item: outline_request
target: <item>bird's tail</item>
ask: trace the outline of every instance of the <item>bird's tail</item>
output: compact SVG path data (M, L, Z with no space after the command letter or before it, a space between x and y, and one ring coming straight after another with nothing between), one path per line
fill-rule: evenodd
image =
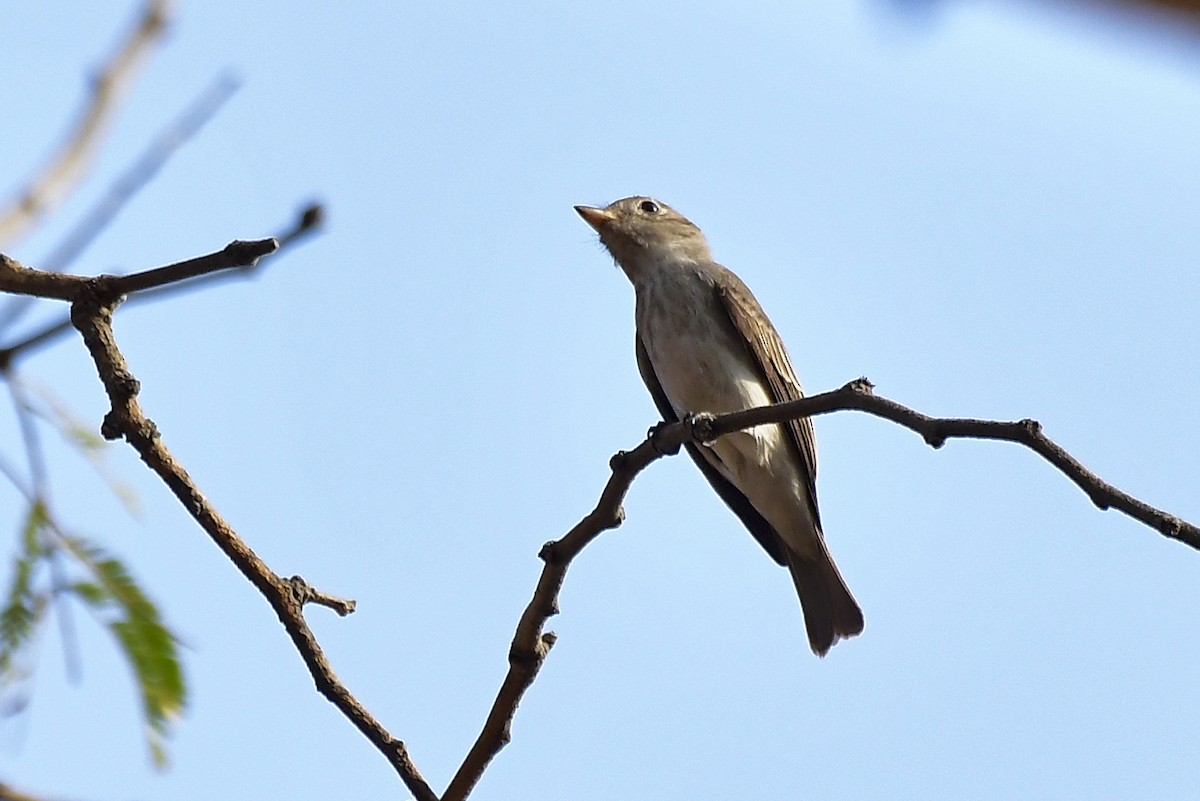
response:
M836 641L860 634L864 627L863 614L841 576L830 554L822 546L821 553L811 556L788 552L788 566L797 590L803 611L810 647L815 654L823 657Z

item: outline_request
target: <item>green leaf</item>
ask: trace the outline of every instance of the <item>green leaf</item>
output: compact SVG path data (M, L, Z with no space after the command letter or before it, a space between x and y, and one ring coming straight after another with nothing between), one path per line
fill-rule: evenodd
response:
M164 742L171 726L181 714L185 695L185 688L173 637L160 625L134 617L112 622L110 626L132 664L142 698L143 711L152 758L160 766L166 764Z
M110 596L102 585L92 582L87 582L81 581L70 584L69 591L80 597L85 603L91 606L101 606L110 600Z
M187 693L175 636L166 628L156 607L122 562L81 537L69 536L51 522L46 508L40 501L32 503L23 522L9 586L0 609L0 689L19 683L30 674L20 668L18 655L28 645L50 605L51 593L75 597L91 609L109 630L132 668L141 702L148 746L153 763L161 768L167 761L166 739L184 709ZM54 588L46 581L38 581L39 566L57 555L66 554L88 575Z
M68 549L92 574L92 580L75 582L68 589L104 617L108 627L131 665L141 699L147 738L152 760L159 768L166 764L165 742L172 724L178 720L186 702L186 686L178 653L176 637L163 624L157 608L141 589L123 564L97 547L77 537L65 538Z
M34 502L30 506L21 530L20 548L15 558L12 573L12 582L5 595L4 605L0 610L0 676L13 669L16 654L31 638L40 605L38 593L34 590L33 581L37 564L45 555L39 534L47 519L45 508L41 502Z

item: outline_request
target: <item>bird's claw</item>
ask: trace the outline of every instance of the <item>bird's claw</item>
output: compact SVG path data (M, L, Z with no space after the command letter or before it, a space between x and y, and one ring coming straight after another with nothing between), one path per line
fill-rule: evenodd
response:
M716 418L711 414L702 412L686 416L684 421L691 433L693 441L701 445L708 445L716 438L713 434L713 426Z

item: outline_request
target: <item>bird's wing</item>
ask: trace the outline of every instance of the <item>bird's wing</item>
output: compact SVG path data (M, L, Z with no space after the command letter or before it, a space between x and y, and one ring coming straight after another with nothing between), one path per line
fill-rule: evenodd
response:
M804 396L802 387L796 376L782 341L757 300L749 289L735 274L715 264L722 272L723 280L716 282L716 291L734 326L747 344L754 363L758 365L776 403L796 400ZM815 480L817 467L814 430L810 417L789 421L783 425L799 454L812 516L819 532L821 530Z
M686 450L719 496L739 518L754 537L772 558L781 565L787 564L782 544L776 531L733 484L721 475L717 468L701 454L698 446L692 443L685 443ZM636 339L636 355L639 371L664 421L677 423L678 417L660 383L645 347L639 335Z

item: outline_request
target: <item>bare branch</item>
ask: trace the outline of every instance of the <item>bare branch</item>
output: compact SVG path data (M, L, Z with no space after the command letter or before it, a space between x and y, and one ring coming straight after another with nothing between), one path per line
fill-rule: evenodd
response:
M346 688L334 672L303 615L304 602L311 601L337 609L340 602L345 612L352 611L352 603L315 592L298 576L286 581L271 570L235 532L210 503L163 444L156 425L144 415L137 400L138 385L117 346L110 320L120 298L84 292L72 303L71 318L92 357L112 406L101 427L101 434L109 439L124 438L138 453L142 460L159 476L208 535L272 606L312 675L318 691L334 704L391 763L409 790L420 801L438 800L410 759L405 744L391 735ZM160 270L136 275L152 276Z
M619 452L610 461L612 473L595 508L561 539L544 545L539 553L544 566L532 599L520 618L509 652L509 669L480 734L444 793L442 801L462 801L467 798L491 760L510 740L511 722L521 698L535 679L557 636L552 632L542 632L547 620L559 611L558 596L571 561L603 531L618 527L624 520L622 502L634 478L646 467L665 454L649 438L631 452Z
M43 169L7 208L0 210L0 242L10 243L23 234L63 199L79 180L97 150L104 129L131 83L144 57L165 32L171 4L165 0L154 0L147 4L138 22L111 60L94 79L92 91L80 119L60 150Z
M960 418L935 418L873 393L871 383L864 377L834 391L796 401L695 421L699 441L711 439L723 434L761 424L845 410L859 410L888 420L918 433L931 447L940 448L948 439L961 438L1007 441L1024 445L1041 456L1076 484L1100 510L1116 509L1164 535L1200 551L1200 528L1153 506L1113 486L1086 468L1061 446L1045 435L1039 422L1031 419L1010 422Z
M489 763L510 740L511 723L521 698L536 677L556 637L553 632L542 632L548 619L558 613L558 596L570 563L599 533L619 526L625 517L621 504L636 476L658 458L677 453L684 442L707 442L725 434L759 425L844 410L859 410L894 422L920 434L931 447L939 448L951 437L1012 441L1029 447L1073 480L1100 509L1115 508L1171 538L1200 550L1200 528L1155 508L1101 480L1042 432L1040 425L1034 420L1011 422L931 417L891 400L874 395L871 383L862 377L836 390L786 403L717 416L701 414L682 422L657 425L642 443L630 452L619 452L609 461L612 473L595 508L560 540L545 544L538 555L545 563L532 599L521 616L509 652L509 669L481 732L441 800L462 801L469 795Z
M238 267L253 266L261 258L279 249L279 242L272 237L260 240L235 240L220 251L162 267L126 275L97 277L96 281L102 283L105 291L121 295L178 283L211 273Z
M302 209L288 229L274 237L278 243L277 249L253 261L204 274L180 283L174 283L140 292L131 298L131 302L157 301L175 293L211 286L217 283L237 278L254 278L258 276L266 264L270 263L284 251L304 241L319 230L324 221L325 211L321 204L313 202Z
M4 254L0 254L0 290L22 295L73 301L87 296L109 300L125 294L182 282L210 273L253 264L260 258L277 250L279 242L273 238L247 241L235 240L220 251L157 268L127 275L102 275L94 277L83 277L29 268Z
M131 298L130 304L162 299L178 291L196 289L231 275L254 277L270 257L278 256L285 248L296 245L318 230L325 216L321 204L313 203L303 209L289 228L275 238L279 244L276 250L247 263L217 267L215 272L204 272L186 280L140 291ZM61 299L72 299L71 280L88 281L93 279L66 276L60 288L58 278L46 278L40 276L57 276L57 273L32 270L0 253L0 291L9 291L29 297L44 297L59 298L59 294L38 292L43 280L67 296ZM4 370L19 357L53 341L73 327L70 320L64 319L48 325L14 344L0 349L0 370ZM199 259L215 259L225 251L221 251ZM199 260L195 259L180 264L194 263Z
M325 212L324 208L320 203L312 202L303 209L292 227L284 233L277 235L280 245L280 249L287 247L317 231L324 222Z
M71 300L88 279L59 273L39 271L25 266L5 254L0 254L0 290L20 295L25 295L62 300Z

